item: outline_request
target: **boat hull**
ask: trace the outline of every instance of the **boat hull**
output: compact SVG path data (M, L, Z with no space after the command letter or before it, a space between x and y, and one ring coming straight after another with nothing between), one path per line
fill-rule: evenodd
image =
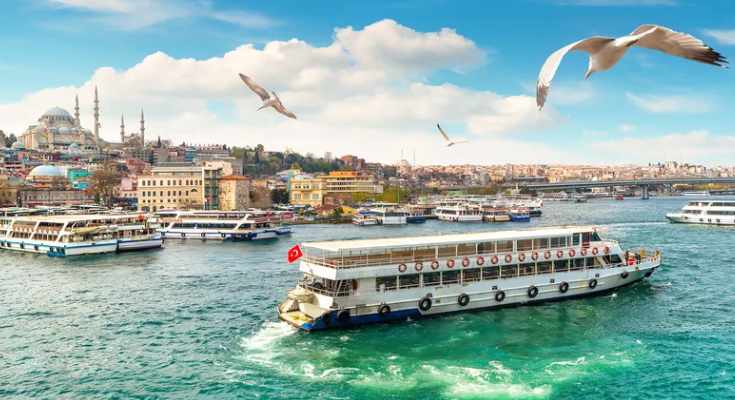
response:
M426 217L422 216L411 216L413 217L406 217L407 223L423 223L427 221Z
M480 222L484 219L482 215L465 215L463 216L439 215L438 218L440 221L457 222Z
M24 252L27 253L44 254L52 256L64 257L97 254L101 254L115 252L118 244L116 239L101 241L91 244L67 245L50 242L44 242L0 240L1 245L0 250Z
M157 249L162 247L163 243L163 239L159 237L150 239L134 240L129 239L127 240L119 240L117 251L120 252L125 252L140 251L152 249Z
M280 235L291 234L291 228L279 229L281 228L272 228L274 229L251 231L215 231L193 230L162 229L157 231L164 239L189 239L210 240L233 241L261 240L278 238Z
M667 213L666 218L675 223L701 224L708 225L735 225L735 219L731 216L714 216L710 215L701 216L679 213Z
M529 216L518 216L511 214L510 216L510 220L514 222L526 222L530 221L531 217Z
M293 317L294 312L279 312L279 318L302 330L311 331L347 327L360 325L439 316L460 312L489 310L528 305L599 295L639 281L651 275L660 265L660 261L644 267L623 267L600 270L593 269L557 274L554 277L557 283L549 283L549 275L516 278L511 281L501 279L440 287L441 295L431 287L414 290L419 296L409 299L384 303L396 309L382 316L377 312L381 305L347 308L350 315L347 320L339 321L338 316L341 310L331 310L326 323L322 317L304 323L298 318ZM422 311L418 306L420 299L431 293L432 305L427 311ZM458 297L464 294L470 295L470 300L465 307L458 304ZM538 293L535 298L529 298L528 291L531 284L538 288ZM492 290L493 286L504 291L505 297L501 302L496 299L497 289ZM567 293L562 293L559 288L562 282L568 283L569 287ZM590 288L589 284L592 279L596 279L598 285L594 288ZM621 277L623 271L629 272L626 278ZM595 278L595 274L603 275ZM505 288L513 284L511 289Z

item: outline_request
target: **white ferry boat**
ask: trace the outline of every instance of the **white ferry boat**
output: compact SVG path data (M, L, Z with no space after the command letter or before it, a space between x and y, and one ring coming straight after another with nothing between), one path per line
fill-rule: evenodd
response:
M373 226L378 224L377 220L376 215L374 211L359 211L353 215L352 220L352 224L359 226Z
M280 319L306 331L432 316L468 310L488 309L537 303L599 294L649 277L661 264L660 252L642 250L624 251L616 241L601 239L595 227L566 227L516 231L307 243L302 245L304 254L300 264L303 279L288 294L288 299L278 306Z
M375 217L378 224L383 225L406 225L409 212L406 210L398 208L374 208L375 213Z
M706 224L719 225L735 225L735 201L692 201L684 207L681 212L671 212L666 214L667 219L673 222L680 223Z
M271 215L259 210L233 211L198 211L164 210L155 214L160 217L161 227L157 230L164 238L183 239L225 240L229 241L244 240L261 240L278 238L279 236L291 233L291 228L287 226L277 226L281 221L281 216L277 214Z
M479 207L466 204L456 204L458 205L443 206L437 207L436 212L438 219L442 221L461 222L478 222L483 220L483 212Z
M701 190L703 191L686 191L679 193L683 196L710 196L710 192L706 190Z
M0 249L4 250L43 254L60 257L115 252L118 246L117 227L102 222L98 216L68 216L34 217L0 218Z
M112 219L117 227L118 248L117 252L127 252L161 248L163 244L163 239L157 231L161 226L156 216L132 215L112 215L106 216Z
M483 221L490 222L505 222L510 221L510 210L506 207L490 207L486 208L483 208Z

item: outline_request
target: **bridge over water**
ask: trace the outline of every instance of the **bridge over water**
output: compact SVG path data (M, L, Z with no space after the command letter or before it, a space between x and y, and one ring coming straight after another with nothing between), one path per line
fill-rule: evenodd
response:
M735 184L735 178L709 178L703 177L701 178L675 178L653 179L629 180L599 181L567 181L555 183L534 184L526 185L527 188L539 191L548 190L562 190L601 187L612 187L617 186L638 187L642 187L642 198L648 198L648 188L651 186L660 186L682 184L694 185L717 184Z

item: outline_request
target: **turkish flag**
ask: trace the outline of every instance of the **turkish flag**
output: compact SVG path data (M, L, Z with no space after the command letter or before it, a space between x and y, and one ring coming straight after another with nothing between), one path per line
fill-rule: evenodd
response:
M303 256L303 254L299 245L297 244L289 250L288 255L288 262L291 263L295 261Z

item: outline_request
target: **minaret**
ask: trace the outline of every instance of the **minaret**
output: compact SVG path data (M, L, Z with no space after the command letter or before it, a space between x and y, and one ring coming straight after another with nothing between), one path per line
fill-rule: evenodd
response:
M100 144L99 139L99 129L100 125L99 122L99 118L98 95L97 86L95 86L95 97L94 102L95 106L94 109L94 120L95 118L94 127L94 131L96 142L97 147L99 148Z
M124 115L121 115L121 133L120 131L121 137L121 143L124 144L125 140L125 135L124 126L125 128L124 119Z
M78 93L75 98L75 126L79 127L80 125L81 127L80 120L80 115L79 110L80 110L79 106Z
M140 135L142 147L145 147L145 122L143 108L141 111L141 119L140 124L141 122L140 131Z

